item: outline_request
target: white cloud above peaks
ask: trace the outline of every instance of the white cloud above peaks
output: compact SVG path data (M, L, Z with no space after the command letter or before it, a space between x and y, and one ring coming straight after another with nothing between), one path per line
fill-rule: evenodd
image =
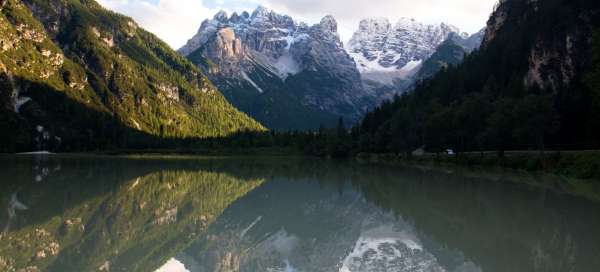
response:
M333 15L338 22L340 34L343 40L348 40L357 28L361 18L386 17L394 24L401 17L412 18L425 23L439 23L444 22L457 26L463 31L473 33L483 28L497 0L344 0L97 0L104 6L115 11L133 17L142 27L155 34L177 49L196 33L202 21L208 18L212 18L217 11L222 9L230 14L235 11L240 12L245 10L251 12L257 5L263 5L281 14L287 14L299 21L304 21L310 24L319 22L324 15Z
M204 7L202 0L155 0L151 1L147 0L97 0L100 4L107 8L131 17L143 28L153 33L162 39L175 49L177 49L186 43L188 39L195 35L201 22L205 19L214 15L214 10Z

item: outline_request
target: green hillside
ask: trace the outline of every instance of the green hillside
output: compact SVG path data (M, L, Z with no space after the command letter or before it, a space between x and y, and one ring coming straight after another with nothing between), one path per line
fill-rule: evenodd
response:
M209 81L198 68L182 57L153 35L142 29L130 18L108 11L94 1L81 0L51 1L25 0L0 0L0 11L0 130L13 132L0 134L0 139L4 144L0 151L31 150L39 145L36 137L44 138L44 133L37 132L37 126L42 126L47 136L43 144L63 150L78 150L91 148L141 146L150 139L181 138L200 138L226 136L241 130L265 130L260 124L234 108Z

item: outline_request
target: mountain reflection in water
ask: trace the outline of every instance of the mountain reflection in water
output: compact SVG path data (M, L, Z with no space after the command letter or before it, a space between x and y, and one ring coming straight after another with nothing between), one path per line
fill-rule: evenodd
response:
M0 212L0 271L340 271L596 271L600 263L600 203L512 180L530 180L536 177L418 168L393 167L308 159L151 157L35 156L1 157L0 182L0 203L5 207Z

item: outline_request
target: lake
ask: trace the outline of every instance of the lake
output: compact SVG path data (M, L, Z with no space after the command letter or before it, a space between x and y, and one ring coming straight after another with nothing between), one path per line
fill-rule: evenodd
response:
M566 182L559 178L510 173L427 167L390 166L306 158L251 158L162 157L156 156L132 157L56 156L0 156L0 271L341 271L451 271L460 272L483 271L600 271L600 202L584 194L574 195L552 186L535 186Z

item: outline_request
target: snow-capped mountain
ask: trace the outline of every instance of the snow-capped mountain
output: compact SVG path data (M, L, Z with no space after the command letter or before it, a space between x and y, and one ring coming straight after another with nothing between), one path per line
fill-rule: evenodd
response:
M378 93L378 99L388 98L396 93L404 91L411 86L424 62L432 56L444 41L451 39L468 53L477 48L481 42L484 31L471 36L466 33L460 31L457 27L444 23L434 25L421 23L413 19L402 18L395 24L391 24L389 20L385 18L362 19L357 30L345 47L356 63L366 89Z
M364 77L368 78L374 74L386 74L390 84L394 78L404 79L418 71L421 63L432 55L438 46L449 37L451 33L461 33L458 28L448 24L429 25L418 22L413 19L402 18L394 25L384 18L366 19L361 21L359 27L347 45L347 49L356 62L359 70ZM466 39L468 34L457 34Z
M279 14L262 6L252 12L234 13L230 16L222 11L202 23L198 32L179 52L206 71L210 78L234 105L272 129L316 129L320 124L333 125L341 116L349 123L359 120L363 113L383 100L409 89L418 77L418 73L422 65L445 40L451 39L469 53L480 43L481 37L470 37L450 24L428 25L409 19L401 19L394 26L386 19L364 19L348 44L344 47L337 32L337 21L331 16L325 16L319 23L312 26L296 21L289 16Z
M220 11L213 19L204 21L198 32L179 52L207 71L213 81L233 104L271 128L287 129L294 128L316 128L321 123L333 123L339 116L351 121L358 120L367 108L374 105L366 99L358 71L354 62L345 50L337 32L337 23L333 17L329 16L324 17L321 22L312 26L294 21L290 16L280 14L260 6L251 14L246 12L229 15Z

